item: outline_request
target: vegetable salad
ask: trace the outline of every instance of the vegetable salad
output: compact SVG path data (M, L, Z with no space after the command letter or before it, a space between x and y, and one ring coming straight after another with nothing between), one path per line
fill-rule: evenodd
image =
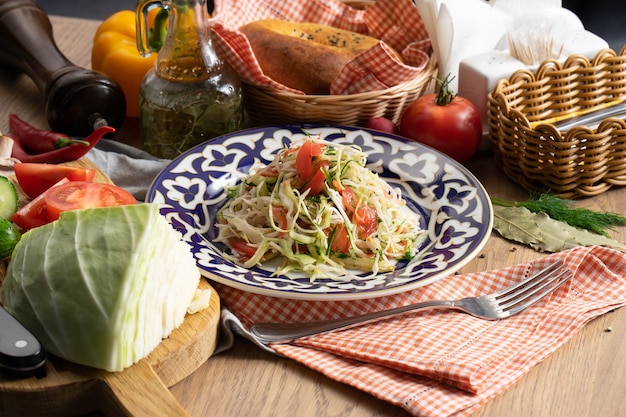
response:
M322 277L341 279L348 270L367 271L374 274L393 270L400 259L409 260L416 256L426 231L421 229L419 215L407 208L399 190L393 188L375 173L366 167L366 155L356 145L342 145L311 136L295 142L290 147L280 150L270 164L248 175L242 182L228 190L230 199L218 213L218 235L215 241L225 243L233 252L232 260L248 268L281 256L275 275L296 271L301 272L313 279Z

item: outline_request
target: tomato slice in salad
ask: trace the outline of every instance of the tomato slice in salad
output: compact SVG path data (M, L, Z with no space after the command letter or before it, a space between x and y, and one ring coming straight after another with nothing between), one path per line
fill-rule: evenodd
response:
M356 195L352 189L348 187L343 187L340 192L342 200L344 207L348 213L354 212L358 204L358 199Z
M272 209L272 214L275 222L278 228L282 230L286 230L288 226L287 211L284 207L278 206L273 206Z
M345 209L347 213L352 214L352 220L357 226L359 237L366 238L376 231L378 224L378 217L377 212L373 207L366 205L360 205L357 197L353 190L348 187L344 187L340 192Z
M43 193L57 183L61 179L66 178L71 181L93 181L96 171L91 169L54 164L38 163L18 163L14 165L15 175L18 183L24 192L31 200Z
M256 252L256 248L250 245L242 238L231 238L227 240L231 249L242 259L246 260L254 256Z
M296 155L296 170L299 177L302 181L306 181L314 175L313 168L313 158L322 154L324 145L321 143L307 140L300 147Z
M333 231L332 234L330 249L335 252L342 253L348 253L350 248L350 242L348 234L344 224L338 224Z
M378 216L376 210L369 206L365 205L358 208L355 212L353 216L353 221L356 223L359 236L363 239L371 235L376 231L378 224Z
M324 171L327 171L329 167L329 161L323 160L316 166L314 172L309 179L305 185L305 189L309 188L309 195L316 195L320 193L324 188L326 180L326 175Z
M83 181L72 181L52 187L44 194L48 216L51 221L58 219L61 212L66 211L90 208L119 206L123 205L134 204L137 202L135 198L131 193L120 187L111 184Z

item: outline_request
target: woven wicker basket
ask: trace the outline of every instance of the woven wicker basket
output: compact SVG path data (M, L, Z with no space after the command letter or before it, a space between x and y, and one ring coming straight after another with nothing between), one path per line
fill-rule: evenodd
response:
M347 95L305 95L244 83L242 87L247 116L252 125L261 125L291 123L328 123L348 125L362 125L372 117L385 117L398 124L406 107L424 93L432 78L437 75L437 67L436 62L432 56L427 69L419 76L412 80L383 90ZM353 8L363 9L374 3L374 1L360 0L342 0Z
M531 192L552 192L564 198L576 198L597 195L614 186L626 185L626 122L617 118L606 118L595 129L579 125L561 133L554 124L561 119L600 109L620 100L626 100L626 47L619 55L609 49L601 51L591 60L579 55L570 56L565 62L547 61L541 64L536 71L519 70L507 80L501 80L488 96L487 121L489 128L489 136L496 162L507 176Z

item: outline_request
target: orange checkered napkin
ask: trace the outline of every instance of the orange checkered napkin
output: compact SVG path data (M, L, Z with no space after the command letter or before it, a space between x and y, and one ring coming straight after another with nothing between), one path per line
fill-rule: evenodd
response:
M626 254L613 249L595 246L577 248L546 256L528 263L496 270L451 276L424 287L400 294L357 301L308 301L281 299L253 294L221 285L216 287L226 308L240 320L244 329L254 322L295 322L328 319L390 308L404 304L434 299L455 299L489 293L507 286L560 257L573 273L573 278L544 300L519 315L499 321L482 320L463 313L443 310L430 310L387 320L361 327L303 338L289 344L269 346L277 352L304 364L338 381L348 384L405 409L416 416L466 416L507 388L568 340L590 320L606 312L626 304Z
M256 0L216 0L212 28L215 47L244 80L252 84L298 93L303 93L289 88L264 75L245 36L236 29L252 21L271 18L300 22L312 22L324 24L373 36L384 41L359 55L347 65L331 86L331 94L351 94L384 89L413 79L421 74L429 64L431 46L430 39L417 9L410 0L379 0L365 11L351 8L339 0L269 0L261 2ZM404 63L396 58L387 45L402 53Z

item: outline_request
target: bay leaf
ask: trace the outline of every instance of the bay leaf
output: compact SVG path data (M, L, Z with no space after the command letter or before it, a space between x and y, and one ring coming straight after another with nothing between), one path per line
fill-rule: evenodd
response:
M576 239L573 233L576 229L564 222L553 219L544 213L531 213L542 233L544 244L539 247L533 247L534 249L549 252L557 252L579 246L586 246Z
M596 234L583 229L576 228L564 222L555 220L543 213L534 213L523 207L510 207L494 206L494 230L507 239L528 245L537 251L556 252L579 246L585 246L598 245L610 247L626 252L626 245L608 237Z
M584 229L576 228L564 222L559 222L562 223L572 237L578 244L580 246L591 246L596 245L610 247L626 253L626 246L620 242L610 238L610 237L597 234Z
M543 237L535 219L532 214L528 209L521 207L507 207L494 205L494 221L493 228L505 238L525 244L530 245L543 242Z

